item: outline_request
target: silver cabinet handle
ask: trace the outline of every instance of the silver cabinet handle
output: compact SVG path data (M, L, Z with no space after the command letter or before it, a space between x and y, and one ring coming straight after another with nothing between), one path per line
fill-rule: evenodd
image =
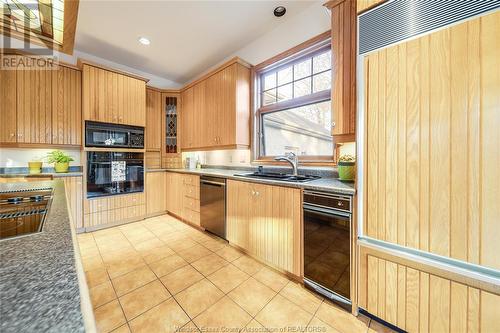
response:
M11 133L10 136L13 137L15 136L15 133Z
M336 125L336 122L332 122L332 127L333 129Z

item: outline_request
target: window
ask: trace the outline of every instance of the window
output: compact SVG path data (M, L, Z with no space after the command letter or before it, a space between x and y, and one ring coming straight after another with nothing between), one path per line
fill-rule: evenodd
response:
M271 160L276 156L291 152L296 153L302 161L332 161L334 148L331 130L332 117L331 108L331 50L329 40L324 40L319 43L299 51L295 55L266 66L262 68L256 67L256 86L255 139L257 160Z

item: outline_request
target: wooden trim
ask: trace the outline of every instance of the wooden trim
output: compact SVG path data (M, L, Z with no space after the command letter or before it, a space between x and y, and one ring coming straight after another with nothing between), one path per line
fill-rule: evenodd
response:
M247 145L243 145L235 144L234 145L230 145L210 146L199 147L187 148L182 148L182 152L197 151L203 150L204 151L211 150L215 150L234 149L247 149L250 147Z
M284 51L273 57L264 61L253 67L253 71L257 72L261 71L267 67L281 61L294 55L315 45L330 38L331 38L331 31L329 30L316 36L285 51Z
M386 249L373 245L365 245L362 241L358 241L360 259L360 263L367 260L367 255L370 255L424 272L460 283L498 295L500 295L500 284L478 279L470 276L469 274L442 268L434 264L430 263L428 259L420 261L417 259L410 259L408 255L397 253L390 249ZM367 295L365 290L360 290L362 295Z
M336 166L335 162L332 160L318 160L317 162L313 161L300 161L300 166L325 167L332 167ZM271 159L258 159L256 160L252 160L251 163L253 165L268 165L279 166L286 167L291 165L287 162L283 162L275 161Z
M340 134L336 135L336 134L333 135L334 139L334 143L340 143L355 142L356 140L356 135L353 133L349 134Z
M73 54L77 23L79 4L79 0L65 0L64 5L64 21L63 42L61 52L71 55Z
M83 68L83 65L87 65L105 70L113 72L133 78L144 81L145 83L149 82L149 79L145 78L129 72L122 70L120 70L104 65L94 62L86 60L79 58L77 62L77 66L81 69Z
M191 82L187 84L179 90L182 92L190 88L200 82L205 80L209 77L219 72L232 65L237 63L242 65L248 68L252 68L252 65L238 57L233 57L233 58L222 64L221 65L205 74Z
M331 0L322 5L329 9L333 8L334 7L338 6L343 3L347 1L356 1L354 0Z
M115 148L111 147L107 148L95 147L83 147L83 152L91 151L102 152L132 152L145 153L146 151L146 149L141 149L121 148Z
M83 145L56 144L42 143L13 143L15 142L9 143L4 143L0 142L0 148L41 148L45 149L46 148L48 149L53 148L68 149L77 148L81 150Z
M151 86L147 85L146 84L146 89L152 90L160 93L171 94L180 94L181 90L179 89L164 89Z

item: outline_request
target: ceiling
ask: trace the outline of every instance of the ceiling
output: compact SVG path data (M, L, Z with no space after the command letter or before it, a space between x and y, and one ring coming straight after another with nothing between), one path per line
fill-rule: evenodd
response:
M183 84L236 52L247 44L271 30L318 1L241 1L235 0L217 1L110 1L81 0L79 11L75 45L75 49ZM287 12L285 16L277 19L273 14L273 9L280 4L286 6ZM140 36L148 37L152 43L148 46L141 45L137 40Z

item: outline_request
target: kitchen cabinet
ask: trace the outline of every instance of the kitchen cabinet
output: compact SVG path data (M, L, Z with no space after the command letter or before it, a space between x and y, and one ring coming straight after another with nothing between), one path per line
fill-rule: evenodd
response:
M495 332L499 327L498 310L500 306L500 295L491 292L477 287L460 282L436 272L432 272L416 267L410 263L406 264L385 258L374 253L365 255L362 251L360 279L368 283L360 283L360 292L359 305L372 314L408 332Z
M161 147L162 137L162 95L160 91L155 90L147 88L146 93L146 117L145 140L145 147L147 151L160 151Z
M17 127L16 96L17 78L16 71L10 70L0 70L0 80L2 83L0 86L0 143L15 143L17 140Z
M2 81L1 92L2 97L0 102L1 108L0 117L1 123L0 143L7 145L43 145L43 147L67 145L80 146L82 125L81 110L81 72L77 69L60 63L56 70L34 69L25 69L0 71ZM27 57L18 55L17 57Z
M167 173L162 171L163 172L146 172L146 212L148 216L160 215L165 213L167 209Z
M331 14L332 38L331 37L332 60L332 92L331 96L332 114L332 134L335 143L350 142L355 142L356 120L356 59L357 55L356 50L357 45L356 18L356 1L342 0L344 1L330 1L324 5L330 9Z
M181 97L183 106L182 115L182 149L186 150L207 149L231 149L241 147L248 147L250 143L250 70L240 59L233 59L205 77L189 85L182 90Z
M116 224L120 224L139 220L144 218L146 214L146 197L145 193L132 193L134 194L114 195L101 198L89 199L84 199L84 226L87 231L95 230Z
M81 83L81 71L72 68L60 66L58 70L52 72L52 144L63 145L82 145L82 136Z
M227 210L227 238L229 242L241 248L257 258L277 268L299 276L303 275L301 250L302 242L302 219L301 190L299 189L246 182L231 180L227 180L227 200L226 204Z
M146 126L146 81L133 75L104 68L83 61L82 66L83 115L85 120L128 125Z
M180 123L180 116L182 112L180 93L176 92L163 92L161 95L161 142L160 146L161 152L161 166L164 168L182 168L182 160L180 140L182 139Z
M62 177L63 181L64 181L67 204L72 221L77 231L82 230L84 226L83 223L83 187L82 176L75 177Z
M199 183L199 176L195 175L184 174L171 172L167 172L167 210L183 220L193 225L200 226L200 203L199 194L200 190Z

